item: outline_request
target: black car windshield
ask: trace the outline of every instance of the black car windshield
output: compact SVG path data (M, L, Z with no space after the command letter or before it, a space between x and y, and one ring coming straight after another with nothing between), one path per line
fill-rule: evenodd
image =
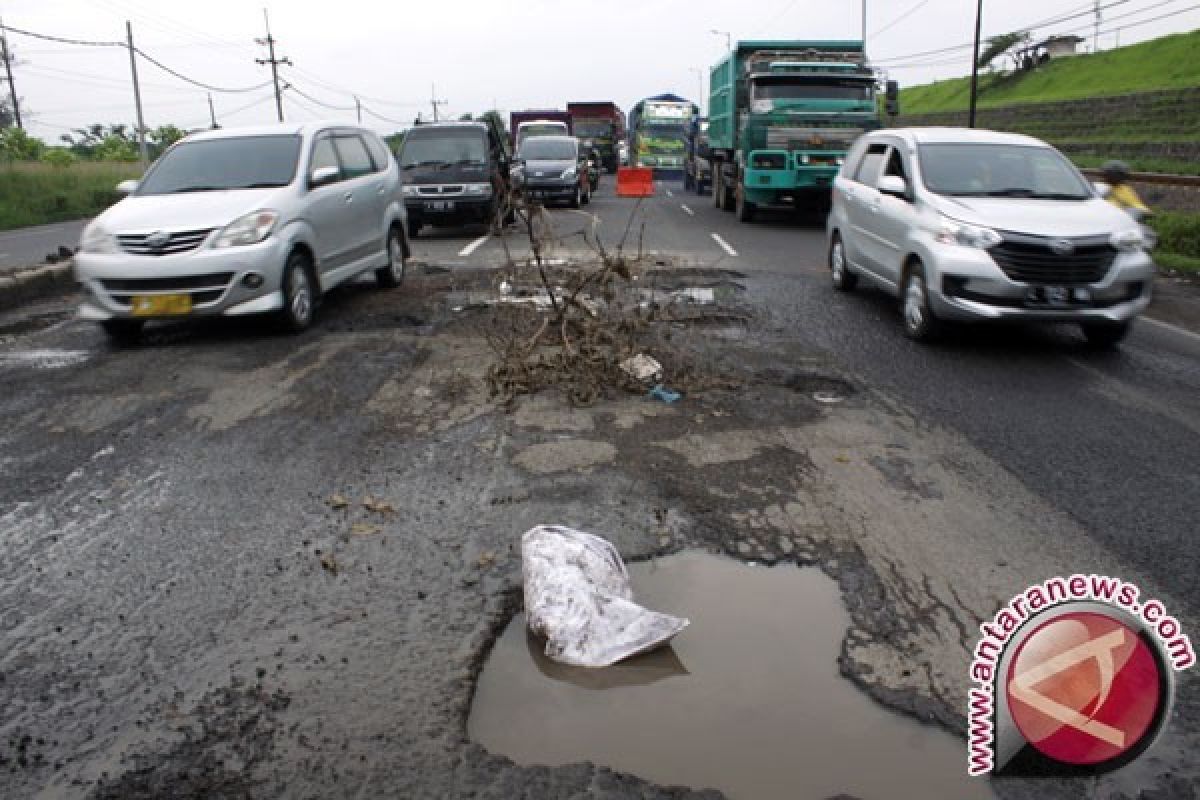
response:
M484 133L479 130L456 130L444 129L418 129L410 131L402 144L399 156L399 162L402 169L422 165L486 163L486 141Z
M171 149L151 168L136 191L137 195L161 195L174 193L280 187L290 185L296 173L301 144L299 135L271 135L236 137L182 142Z
M1052 148L1034 145L937 143L919 145L920 168L925 186L935 193L954 196L1026 197L1069 200L1084 200L1093 196L1089 187L1064 157Z
M532 137L524 140L520 147L519 157L528 160L575 160L577 156L576 146L573 141L555 137Z
M600 120L583 120L581 121L576 121L574 126L576 135L587 137L598 137L610 135L612 133L613 125L612 121Z

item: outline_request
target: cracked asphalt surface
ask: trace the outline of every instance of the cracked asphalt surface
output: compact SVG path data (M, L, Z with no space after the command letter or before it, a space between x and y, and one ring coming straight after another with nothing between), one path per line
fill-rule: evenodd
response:
M889 707L961 733L969 657L977 625L1028 584L1075 570L1120 575L1161 598L1191 633L1200 630L1200 550L1194 538L1200 492L1200 346L1184 335L1143 323L1117 355L1091 355L1068 329L962 329L932 349L906 342L891 304L875 293L834 296L823 268L823 235L815 221L775 220L747 228L676 187L646 204L645 249L723 271L754 316L744 324L688 328L712 361L740 377L741 389L702 392L670 406L626 395L574 410L552 395L525 398L507 411L490 403L481 377L490 357L475 314L455 311L457 290L484 289L500 252L493 240L461 257L477 233L431 232L415 241L420 267L398 292L356 283L327 298L313 331L291 338L258 321L164 325L135 350L112 350L94 327L69 319L69 298L0 317L0 543L0 795L7 797L716 797L715 791L659 787L601 766L527 767L488 753L465 736L473 684L493 639L520 606L519 534L536 523L563 523L609 536L628 560L699 547L754 562L816 564L837 580L852 621L838 662L843 675ZM1144 759L1099 780L993 780L1003 798L1186 798L1200 781L1200 718L1194 673L1183 673L1168 733ZM618 236L632 205L603 192L591 207ZM570 248L582 216L555 213ZM712 240L715 231L739 253L728 257Z

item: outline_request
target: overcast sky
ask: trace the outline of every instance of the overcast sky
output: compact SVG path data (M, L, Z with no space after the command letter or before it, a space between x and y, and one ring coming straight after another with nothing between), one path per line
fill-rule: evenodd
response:
M701 79L726 48L725 38L711 30L729 31L734 38L859 38L862 0L519 0L341 0L268 2L278 55L290 57L295 67L281 66L282 79L321 103L351 109L357 92L365 109L364 122L384 133L409 124L418 111L430 115L434 84L441 114L563 106L568 100L614 100L627 111L641 97L671 91L695 100L701 93ZM198 81L224 88L247 88L270 80L270 68L254 64L266 51L253 41L264 34L262 4L241 0L159 1L141 0L0 0L0 12L6 25L65 38L99 41L124 40L126 19L132 22L136 46L162 63ZM18 63L14 72L30 132L49 141L88 122L134 122L128 53L125 49L75 46L8 35ZM905 86L969 73L970 48L922 55L972 41L975 0L867 0L868 53ZM1200 0L1103 0L1100 49L1200 27ZM1075 31L1091 39L1093 19L1089 0L984 0L983 37L1082 12L1081 16L1036 28L1035 35ZM139 67L147 126L171 123L187 128L208 126L207 94L141 60ZM275 109L270 87L240 93L212 92L217 118L225 126L274 121ZM354 112L331 110L292 92L285 93L285 116L290 120L354 116Z

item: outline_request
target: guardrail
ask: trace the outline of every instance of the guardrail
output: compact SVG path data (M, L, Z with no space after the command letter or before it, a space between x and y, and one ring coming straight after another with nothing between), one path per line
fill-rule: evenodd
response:
M1200 175L1177 175L1161 173L1131 172L1130 181L1136 183L1145 183L1171 186L1200 187ZM1103 175L1101 169L1082 169L1081 171L1090 179L1102 179Z

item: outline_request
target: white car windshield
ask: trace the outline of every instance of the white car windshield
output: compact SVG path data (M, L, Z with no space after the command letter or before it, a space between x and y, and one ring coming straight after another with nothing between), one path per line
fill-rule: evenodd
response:
M1047 199L1084 200L1093 196L1088 186L1064 157L1051 148L1031 145L935 143L919 145L920 168L925 186L934 193L955 196L1029 197Z
M272 135L211 139L180 143L167 152L150 170L137 190L137 195L156 195L192 192L281 187L291 183L296 173L301 144L299 135Z

